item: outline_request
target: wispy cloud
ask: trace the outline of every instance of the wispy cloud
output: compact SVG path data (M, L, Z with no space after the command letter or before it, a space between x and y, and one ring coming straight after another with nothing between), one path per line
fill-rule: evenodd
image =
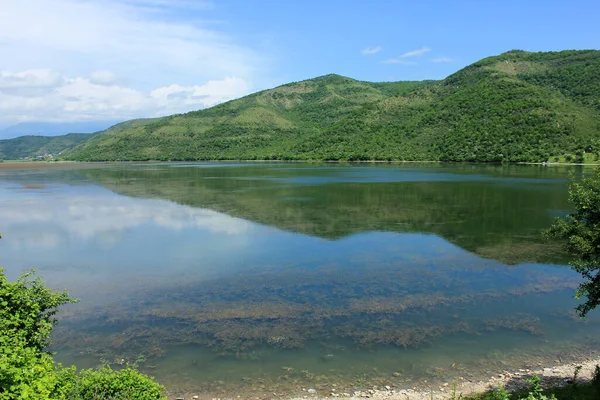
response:
M453 62L453 59L449 57L444 56L440 56L440 57L433 58L432 61L435 63L448 63Z
M421 56L426 53L432 50L428 47L422 47L422 48L410 51L403 54L395 58L387 59L381 63L391 64L412 65L417 65L417 62L407 60L407 59Z
M379 46L375 46L377 47L369 48L364 48L366 49L362 50L362 54L366 56L371 55L373 55L381 51L383 47Z
M431 51L432 50L428 47L422 47L422 48L407 52L398 57L401 58L408 58L421 56L426 53Z
M409 61L404 59L405 58L398 57L396 58L388 59L381 62L383 63L388 64L392 64L411 65L417 65L417 63L413 61Z
M138 10L153 11L167 11L171 10L178 11L186 10L191 11L201 11L214 9L214 3L202 0L103 0L107 3L119 4L123 6L129 6Z

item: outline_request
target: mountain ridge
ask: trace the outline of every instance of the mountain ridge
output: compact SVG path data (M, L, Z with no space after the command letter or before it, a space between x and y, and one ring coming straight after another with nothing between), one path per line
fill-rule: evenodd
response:
M83 161L139 161L148 160L171 161L220 160L338 160L357 161L380 160L506 162L580 161L591 158L597 159L600 148L600 50L568 50L560 52L531 52L512 50L476 62L439 81L364 82L333 74L283 85L255 93L206 109L154 119L142 124L133 123L123 128L106 130L76 147L66 158Z

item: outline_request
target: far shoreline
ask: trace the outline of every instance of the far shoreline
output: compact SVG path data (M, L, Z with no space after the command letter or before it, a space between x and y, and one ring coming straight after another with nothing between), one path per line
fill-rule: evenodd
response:
M495 165L500 166L523 165L535 165L549 167L580 166L600 166L600 163L573 163L551 162L513 162L509 163L495 162L459 161L442 161L426 160L422 161L404 160L362 160L358 161L338 160L244 160L232 159L230 160L172 160L168 161L160 160L129 160L107 161L82 161L60 160L42 160L38 161L24 160L0 160L0 170L45 168L50 166L54 167L77 166L92 166L113 165L122 164L126 165L135 164L163 164L184 163L188 164L199 163L263 163L267 164L280 163L315 164L346 164L350 165L373 164L386 164L390 165L413 164L467 165Z

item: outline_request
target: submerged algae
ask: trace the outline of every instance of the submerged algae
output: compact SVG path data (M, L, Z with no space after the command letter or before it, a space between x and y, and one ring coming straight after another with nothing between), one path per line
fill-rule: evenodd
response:
M63 316L64 323L57 331L55 342L60 348L85 349L87 354L103 357L114 355L130 360L142 355L149 360L164 355L169 347L185 344L200 345L221 356L245 359L265 346L275 349L297 349L314 342L334 345L349 338L359 348L393 344L402 348L422 346L440 338L458 334L481 335L502 330L512 330L538 335L542 332L539 317L526 311L519 315L501 309L506 300L574 289L579 282L574 278L505 272L506 283L493 289L488 281L493 275L489 270L497 267L466 269L458 264L446 263L443 270L437 270L437 276L425 266L407 267L401 263L392 270L388 265L384 275L381 267L348 271L342 275L319 268L315 270L271 271L248 275L239 280L215 279L199 286L192 284L179 287L177 291L167 290L138 293L139 301L130 307L108 306L101 310L102 319L81 312ZM425 286L431 291L421 292Z

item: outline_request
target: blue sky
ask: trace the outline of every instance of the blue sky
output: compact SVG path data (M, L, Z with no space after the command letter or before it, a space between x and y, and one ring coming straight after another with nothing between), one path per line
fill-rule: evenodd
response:
M535 0L505 1L394 1L390 0L350 1L245 1L236 0L227 2L214 11L218 18L229 19L231 28L247 46L256 43L273 56L274 75L286 80L295 80L333 72L364 80L405 80L440 79L477 60L515 48L533 51L544 51L568 49L597 49L600 45L600 1L539 1ZM420 56L405 59L406 63L383 63L419 48L430 50ZM369 56L362 55L360 50L381 48L378 52Z
M203 108L265 88L335 72L363 81L440 79L479 59L516 48L532 51L600 48L600 1L540 1L536 0L506 1L428 1L256 0L4 0L0 17L0 126L27 121L87 121L124 119L165 115Z

